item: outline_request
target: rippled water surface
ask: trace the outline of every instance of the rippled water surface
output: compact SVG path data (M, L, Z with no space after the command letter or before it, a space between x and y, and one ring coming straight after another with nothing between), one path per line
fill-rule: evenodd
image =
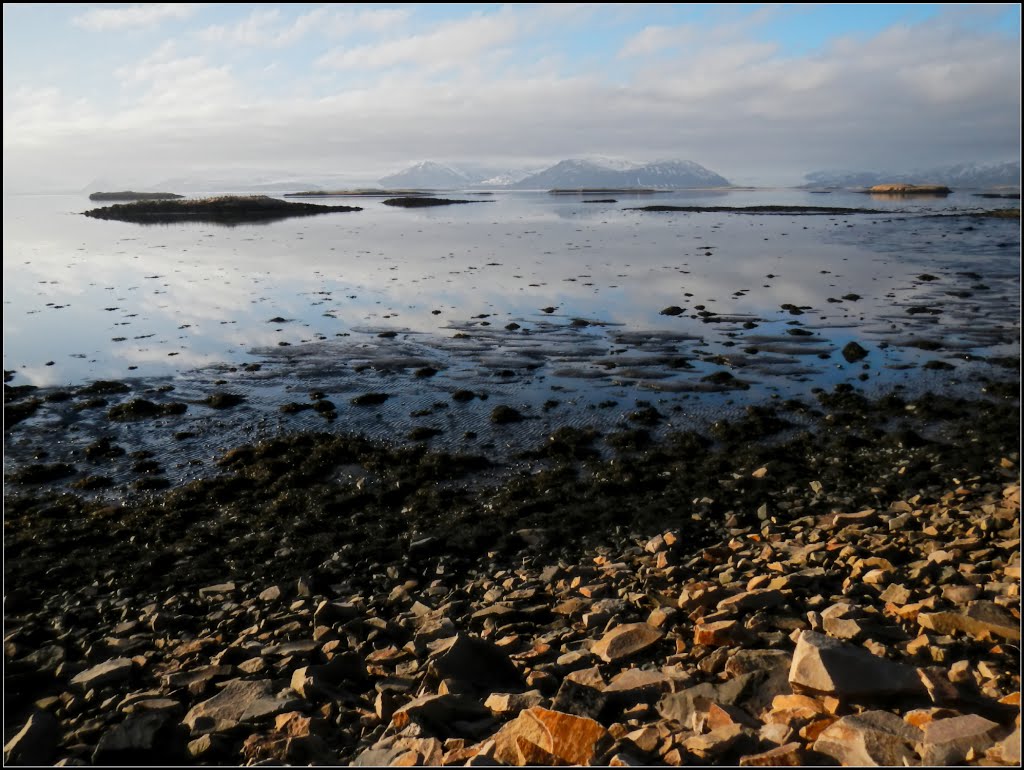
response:
M81 217L93 205L83 196L11 196L4 200L4 365L14 385L69 386L104 378L129 382L136 392L169 392L190 406L182 420L198 438L214 430L257 433L327 424L315 411L283 415L281 404L310 401L312 391L338 405L337 427L397 438L416 426L440 429L439 444L508 441L486 418L496 404L512 405L527 417L515 441L525 441L558 423L618 425L638 402L648 401L675 421L712 419L724 410L773 397L805 396L814 388L849 382L868 391L892 388L978 391L978 381L1019 352L1020 220L931 215L1020 205L958 193L943 199L874 199L861 195L762 190L616 197L617 203L586 203L584 197L515 192L478 196L479 204L413 210L384 207L379 199L360 199L363 211L231 227L210 224L138 225ZM629 211L647 204L738 206L776 204L876 208L882 213L808 216ZM30 418L25 435L59 426L91 436L109 428L102 413L67 410ZM229 413L199 403L215 389L243 394L247 401ZM390 395L379 407L355 407L349 400L368 391ZM853 340L868 350L865 359L848 363L841 350ZM30 449L36 439L9 440L7 450ZM457 389L476 394L469 403L451 399Z

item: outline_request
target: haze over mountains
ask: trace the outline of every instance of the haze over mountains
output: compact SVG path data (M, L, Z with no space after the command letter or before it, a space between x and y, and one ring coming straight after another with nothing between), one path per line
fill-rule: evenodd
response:
M418 163L398 173L381 178L379 183L389 187L432 188L487 187L511 189L602 188L650 187L668 189L729 186L730 182L720 175L692 161L674 160L640 163L601 158L563 160L548 168L531 173L490 168L473 170L463 166L446 165L428 161Z
M862 188L885 183L934 184L946 185L954 189L963 188L1020 187L1021 165L1018 160L995 163L961 163L902 172L893 172L833 170L811 172L804 176L808 181L805 187Z

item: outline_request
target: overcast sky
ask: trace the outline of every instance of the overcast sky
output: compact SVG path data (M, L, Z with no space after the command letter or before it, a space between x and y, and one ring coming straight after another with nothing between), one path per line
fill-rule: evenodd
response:
M633 4L494 5L32 4L4 4L4 189L80 188L96 178L140 184L165 178L251 171L338 174L369 181L421 160L483 162L505 167L541 167L564 158L596 155L632 160L689 159L742 184L798 184L806 172L822 169L907 169L956 162L1016 160L1020 157L1020 5L753 5Z

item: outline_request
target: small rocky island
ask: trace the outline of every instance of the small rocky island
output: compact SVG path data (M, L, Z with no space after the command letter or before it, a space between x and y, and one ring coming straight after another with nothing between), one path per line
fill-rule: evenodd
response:
M185 198L184 196L167 192L147 192L125 191L119 191L117 192L95 192L89 195L89 199L96 201L140 201L163 200L173 200Z
M411 208L476 203L489 202L487 201L477 201L458 199L451 199L427 197L404 196L389 199L382 202L385 205L397 207Z
M83 212L85 216L101 219L116 220L144 224L182 222L188 221L233 224L249 222L265 222L299 216L306 216L325 213L361 211L361 207L343 206L330 206L289 202L267 196L223 196L201 199L140 201L132 203L114 205Z
M867 192L871 194L900 195L949 195L953 191L946 186L934 184L924 184L920 185L901 183L888 183L875 185L869 188Z

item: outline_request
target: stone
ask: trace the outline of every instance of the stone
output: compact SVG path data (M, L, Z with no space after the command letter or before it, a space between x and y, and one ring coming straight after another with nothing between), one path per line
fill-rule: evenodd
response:
M589 718L597 720L608 703L608 696L599 688L575 681L567 676L562 682L551 705L552 710Z
M655 700L665 693L671 691L673 680L664 673L659 671L651 671L635 668L630 668L615 675L604 690L610 701L620 705L641 702L649 702Z
M492 693L484 702L484 706L496 715L503 716L520 712L542 703L546 700L539 690L532 690L522 693Z
M335 694L335 687L344 683L361 682L366 678L365 665L357 653L342 653L334 656L327 664L307 666L294 670L291 680L291 687L304 698L315 699L330 697Z
M4 765L50 765L57 754L58 746L62 736L60 724L53 715L43 711L36 711L29 718L24 726L3 746Z
M712 647L732 646L740 644L749 638L749 634L740 622L736 620L722 620L708 623L698 623L694 628L694 644Z
M763 588L743 592L722 600L717 604L717 609L721 611L729 611L734 610L745 611L766 609L779 606L785 603L785 596L778 589Z
M1021 764L1021 737L1020 728L1018 725L1012 733L990 750L990 754L994 753L1000 760L1008 764L1017 765Z
M915 668L873 655L862 648L853 646L812 631L802 631L798 640L788 678L792 686L817 693L832 694L842 698L873 698L923 692L923 686Z
M791 742L761 753L748 755L740 757L739 766L764 766L768 767L787 766L802 766L804 762L804 753L799 742Z
M764 677L758 673L750 673L734 678L722 683L702 683L685 689L679 692L666 695L657 703L657 710L664 719L674 720L687 727L691 725L695 715L707 711L711 703L717 703L723 705L735 705L755 683Z
M440 695L424 695L407 703L394 712L391 721L392 728L400 730L411 724L417 724L438 735L447 735L453 729L454 723L460 721L469 722L490 717L490 712L474 699L462 695L442 694Z
M645 623L634 623L617 626L609 631L591 648L591 652L606 662L614 662L624 660L649 648L665 637L663 632Z
M1020 621L1000 606L987 601L976 601L968 607L966 613L941 612L937 613L919 613L917 620L922 627L940 634L950 634L956 631L961 631L972 637L983 641L996 636L1012 641L1020 641Z
M987 750L995 743L994 733L1001 728L998 724L977 715L967 715L935 720L923 726L923 740L916 746L924 765L951 765L963 763L971 749L978 754Z
M253 721L294 709L296 700L281 697L274 694L272 682L268 680L252 680L234 679L225 683L218 694L192 707L186 715L183 721L195 734L210 732L222 732L232 728L239 723Z
M460 633L448 644L435 651L430 658L428 670L435 680L453 679L491 690L498 689L507 690L520 688L523 684L523 676L505 652L491 642L481 638Z
M186 757L186 733L168 714L157 712L129 714L125 721L104 732L91 757L93 765L131 765L140 766L181 764Z
M79 688L84 691L103 687L112 684L126 681L130 678L134 665L132 659L123 657L110 660L83 671L72 678L70 684Z
M682 744L688 751L704 762L717 762L731 752L742 754L748 749L753 750L757 745L756 735L751 731L738 724L734 724L711 730L706 733L692 736L685 739Z
M823 731L813 745L814 750L835 759L845 766L903 766L909 764L917 764L917 757L914 748L923 735L922 731L908 724L898 716L886 711L867 711L857 715L843 717Z
M556 764L587 765L613 745L611 737L602 725L590 719L536 707L523 711L515 720L508 723L492 737L495 742L494 759L505 764L524 764L528 762L551 765Z

